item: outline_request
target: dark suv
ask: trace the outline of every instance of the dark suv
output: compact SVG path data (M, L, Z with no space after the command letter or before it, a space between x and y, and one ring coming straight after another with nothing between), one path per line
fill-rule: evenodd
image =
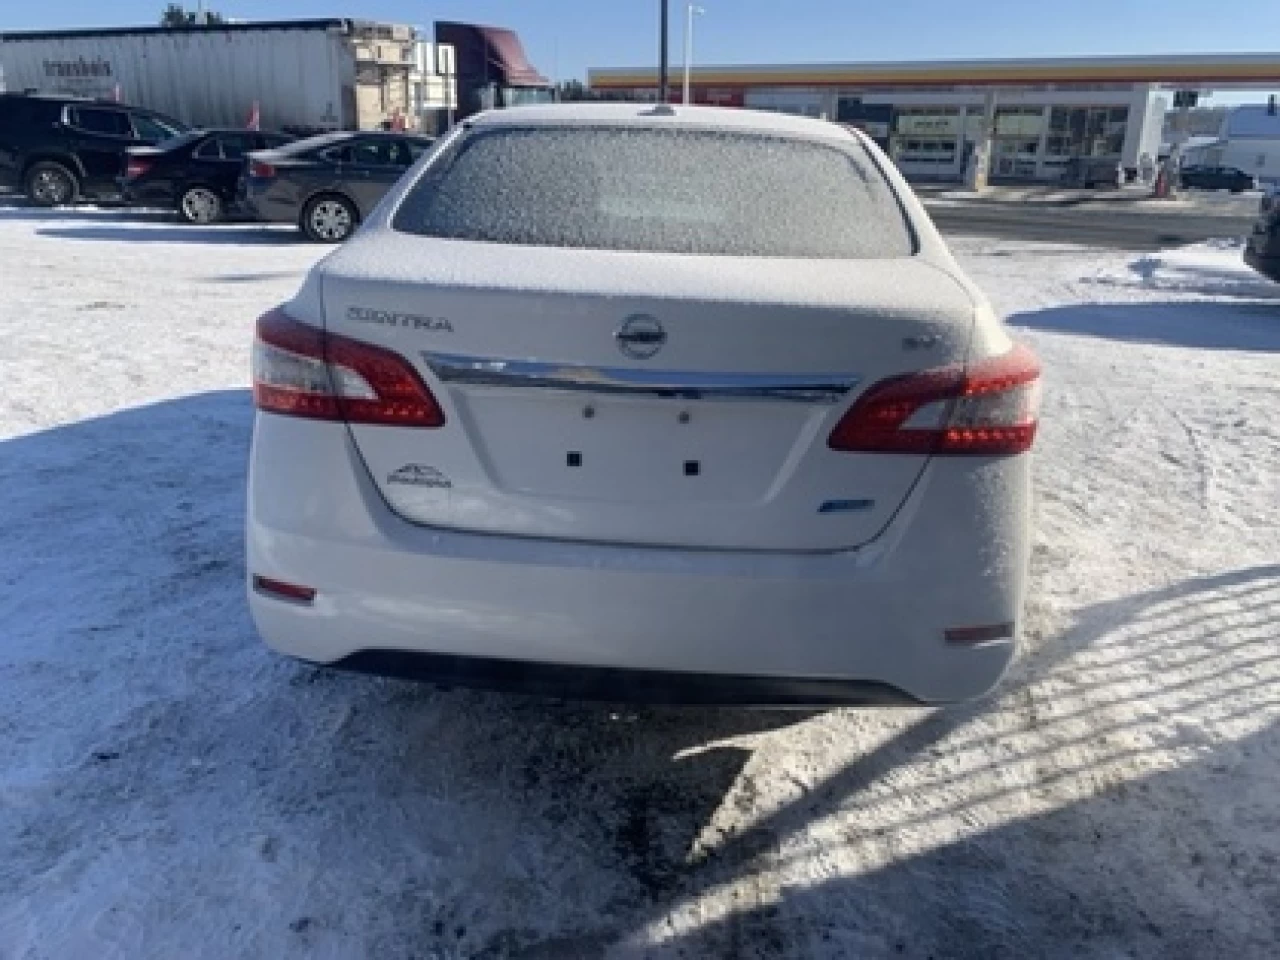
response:
M154 112L117 103L70 97L33 94L0 94L0 186L23 190L36 205L49 206L70 203L80 199L109 199L119 195L118 179L123 171L127 147L155 144L186 130L186 125Z

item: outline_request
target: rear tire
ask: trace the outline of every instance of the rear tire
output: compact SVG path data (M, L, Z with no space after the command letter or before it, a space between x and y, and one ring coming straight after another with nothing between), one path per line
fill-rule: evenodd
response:
M220 197L211 188L201 185L188 187L182 194L178 203L178 211L183 220L191 224L203 225L215 223L223 219L223 204Z
M74 173L62 164L51 161L41 161L32 165L26 174L25 183L26 196L33 204L43 207L52 207L73 203L79 196L79 183Z
M338 195L329 194L315 197L308 201L304 208L300 224L302 230L307 237L314 242L325 243L340 243L349 238L358 226L358 211L352 202L346 198Z

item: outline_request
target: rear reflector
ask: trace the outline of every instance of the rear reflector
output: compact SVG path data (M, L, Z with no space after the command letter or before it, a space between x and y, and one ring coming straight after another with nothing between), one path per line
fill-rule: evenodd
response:
M971 627L951 628L944 631L945 640L949 644L965 646L974 646L1002 640L1012 639L1014 632L1014 624L1010 622L997 624Z
M143 176L149 171L153 164L153 161L136 157L130 157L127 162L126 169L126 177L131 179Z
M1018 344L1009 353L976 362L967 368L945 367L879 381L862 394L835 427L827 443L837 451L931 454L1016 454L1029 450L1035 438L1039 400L1039 362L1029 349Z
M256 160L251 160L249 166L249 176L261 179L269 179L276 176L276 168L270 164Z
M356 423L435 428L444 425L444 413L423 380L405 358L385 348L333 334L294 320L277 308L259 318L253 360L254 400L260 410L289 416Z
M317 591L313 588L289 583L255 575L252 580L255 591L268 595L298 602L309 603L314 599Z

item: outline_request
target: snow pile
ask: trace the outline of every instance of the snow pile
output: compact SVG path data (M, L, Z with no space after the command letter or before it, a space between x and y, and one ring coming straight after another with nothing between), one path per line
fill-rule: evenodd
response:
M243 609L240 528L250 411L246 370L253 317L290 294L320 252L282 231L182 228L143 216L0 207L0 333L7 353L0 436L0 957L430 957L1269 956L1279 938L1280 758L1280 561L1280 302L1235 265L1238 251L1208 246L1143 258L1064 247L960 241L956 253L1046 363L1044 425L1037 463L1037 538L1026 653L989 701L951 710L826 711L815 715L702 711L618 712L316 672L273 657L255 639Z

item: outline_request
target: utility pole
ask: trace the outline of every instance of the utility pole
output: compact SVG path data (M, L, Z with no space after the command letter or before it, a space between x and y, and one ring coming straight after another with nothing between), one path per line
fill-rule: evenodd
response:
M658 103L663 104L668 102L668 29L669 0L659 0L660 10L660 39Z
M694 14L705 14L705 9L692 3L686 3L686 19L684 39L684 53L682 103L688 106L691 102L691 66L693 51L693 32Z
M965 181L968 189L977 192L983 192L988 185L992 147L992 137L995 127L997 103L997 88L989 87L984 96L983 115L982 124L965 172ZM959 141L964 142L963 131Z

